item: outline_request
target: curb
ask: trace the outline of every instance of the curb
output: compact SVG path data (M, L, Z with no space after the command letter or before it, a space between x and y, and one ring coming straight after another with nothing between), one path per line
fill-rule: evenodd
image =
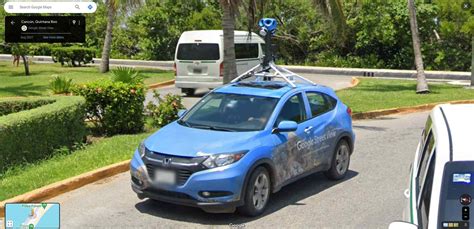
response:
M39 188L18 196L0 202L0 218L5 216L3 215L5 214L4 209L5 203L10 203L12 202L19 203L40 202L54 197L59 195L73 190L94 182L129 170L130 160L117 163L104 167L64 180Z
M172 80L166 81L158 83L147 85L147 88L150 89L155 89L161 87L172 85L176 82L175 81L174 79Z
M397 114L401 114L420 112L430 110L432 109L436 106L442 104L474 104L474 100L458 100L454 101L448 101L421 105L409 107L404 107L388 109L378 110L353 114L352 119L355 120L360 120L376 118L382 116Z

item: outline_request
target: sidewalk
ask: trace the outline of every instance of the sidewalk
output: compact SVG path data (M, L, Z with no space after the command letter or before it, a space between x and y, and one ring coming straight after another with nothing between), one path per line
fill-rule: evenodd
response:
M357 76L376 77L405 78L415 78L416 74L416 70L405 70L383 69L373 69L351 68L318 67L312 66L282 66L296 73L318 74L331 75ZM167 70L172 70L174 61L152 61L136 60L114 59L110 59L110 65L121 65L137 67L156 68ZM452 80L470 80L471 72L444 71L425 71L426 77L429 79ZM34 56L32 61L39 63L53 63L51 56ZM11 54L0 54L0 60L11 61L12 59ZM94 58L94 65L100 64L101 60L98 58Z

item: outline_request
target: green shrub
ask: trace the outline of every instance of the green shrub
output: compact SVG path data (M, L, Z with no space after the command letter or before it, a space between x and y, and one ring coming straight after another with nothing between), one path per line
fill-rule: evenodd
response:
M85 114L84 109L84 98L75 96L70 96L66 97L51 97L44 99L47 100L53 98L55 102L32 109L9 114L0 117L0 173L4 171L9 167L15 165L34 162L53 156L61 147L73 147L76 143L84 141L86 133L84 122L84 118Z
M51 52L52 57L54 62L59 62L63 67L66 63L69 66L78 67L76 66L81 66L83 64L87 64L93 62L93 58L95 57L95 50L91 48L76 47L72 46L74 47L63 47L53 48Z
M53 81L52 79L49 85L49 89L54 93L52 94L68 94L71 92L73 84L71 79L61 76L55 75Z
M143 103L145 98L145 86L142 84L128 84L121 82L114 82L106 80L96 82L78 87L74 90L76 94L86 97L86 109L88 119L93 123L96 134L114 135L115 134L127 134L141 132L144 126L144 116L143 111L144 107Z
M111 77L112 81L116 82L131 83L139 83L143 82L143 77L138 70L135 69L131 67L126 67L120 66L115 69L112 70L112 75Z
M178 111L185 108L182 103L182 99L179 95L167 94L162 99L157 91L154 91L154 98L159 102L158 105L151 102L148 103L146 109L147 113L151 118L151 125L154 127L161 127L166 125L178 119Z
M8 98L0 99L0 116L6 115L8 114L31 109L44 105L49 104L54 102L55 100L51 98L36 98L32 97L34 98Z

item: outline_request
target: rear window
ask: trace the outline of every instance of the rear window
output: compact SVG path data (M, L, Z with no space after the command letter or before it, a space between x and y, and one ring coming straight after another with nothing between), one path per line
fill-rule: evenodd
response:
M249 44L246 43L242 44L235 44L235 49L236 59L243 59L258 58L259 51L258 46L259 45L255 43L253 44Z
M219 48L218 44L210 43L191 43L187 44L179 44L178 48L177 59L180 60L218 60L220 59Z

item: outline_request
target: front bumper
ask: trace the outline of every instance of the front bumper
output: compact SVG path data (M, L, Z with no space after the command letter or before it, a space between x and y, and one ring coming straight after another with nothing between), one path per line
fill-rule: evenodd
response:
M233 212L235 208L243 204L241 193L245 178L245 173L246 169L238 163L218 168L202 170L193 173L185 182L181 182L174 186L160 186L153 182L149 172L151 162L147 158L143 159L139 156L138 152L135 152L130 166L132 188L139 198L149 198L171 203L189 206L198 207L206 211L218 213L221 212ZM215 197L210 197L206 198L201 195L203 191L212 192L225 192L226 195Z

